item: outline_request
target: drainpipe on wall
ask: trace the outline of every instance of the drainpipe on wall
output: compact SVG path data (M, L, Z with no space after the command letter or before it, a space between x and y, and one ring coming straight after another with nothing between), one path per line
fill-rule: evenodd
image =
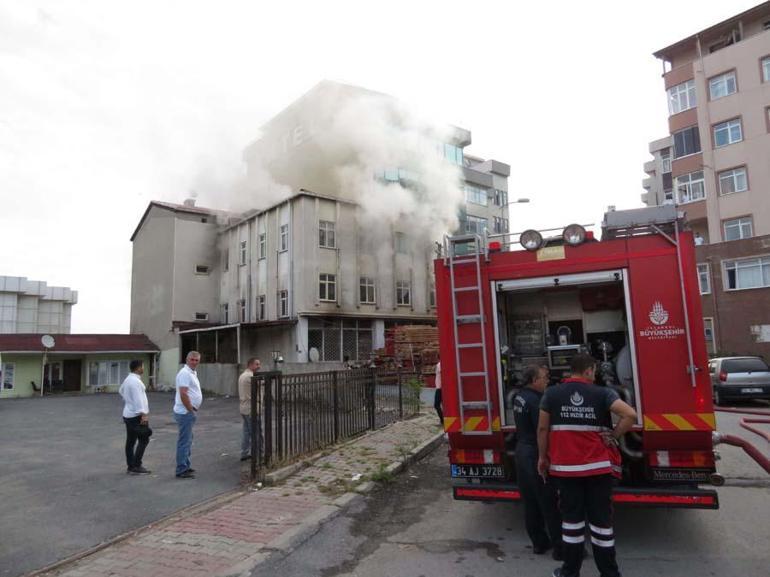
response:
M339 231L336 224L340 222L340 203L335 200L335 259L336 257L335 271L336 279L338 279L335 295L335 303L338 309L340 308L340 304L342 288L342 284L340 248L340 240Z
M704 188L706 180L712 182L716 182L716 173L714 149L711 131L711 117L709 107L708 93L709 89L706 77L704 62L704 58L701 45L700 36L696 34L696 45L700 67L700 72L705 84L705 96L706 100L702 104L708 133L705 140L701 136L701 152L703 161L701 163L702 168L707 168L711 170L713 179L705 179L705 170L704 173ZM720 198L717 190L714 190L712 205L716 213L716 222L718 226L720 240L721 238L721 217ZM709 234L709 241L712 237L709 215L709 208L710 200L706 191L706 199L705 197L707 227ZM704 142L708 143L708 163L706 163L706 155L704 151ZM696 78L696 71L694 66L693 77Z
M293 264L294 258L293 248L294 244L293 240L295 225L294 227L293 217L294 213L292 200L290 198L287 202L288 206L288 222L289 226L288 235L288 253L289 259L288 266L289 270L288 281L288 309L289 317L292 317L296 315L295 306L295 300L293 292L294 278L293 274L294 270Z
M240 369L241 361L241 324L239 323L236 328L236 338L237 352L237 356L236 360Z
M709 255L706 260L707 260L709 267L709 276L713 302L714 324L715 322L714 333L718 340L714 343L715 353L722 350L722 336L720 310L717 292L718 287L715 281L715 272L712 265L713 258ZM723 280L720 274L720 282Z

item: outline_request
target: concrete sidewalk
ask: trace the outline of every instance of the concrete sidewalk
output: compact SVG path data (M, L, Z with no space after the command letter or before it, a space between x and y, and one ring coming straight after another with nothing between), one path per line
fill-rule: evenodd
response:
M258 490L250 489L223 497L200 507L187 509L163 521L139 531L81 559L64 564L42 574L63 577L201 577L247 575L272 552L290 550L314 533L320 525L334 517L359 494L370 489L373 481L388 479L407 462L419 458L441 441L441 431L433 411L407 421L398 422L328 450L279 484Z

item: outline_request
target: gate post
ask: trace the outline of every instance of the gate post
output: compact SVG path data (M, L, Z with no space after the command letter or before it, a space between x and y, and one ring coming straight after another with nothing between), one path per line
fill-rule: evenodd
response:
M251 482L256 480L257 466L257 462L261 456L261 453L256 436L262 432L257 430L260 420L257 415L258 407L257 398L260 392L260 385L258 381L258 377L254 375L251 380L250 386L251 390L250 408L251 436L250 442L251 446L250 473Z
M400 368L397 368L398 397L398 401L399 419L402 420L403 418L403 396L402 391L403 383L402 374Z
M276 371L276 389L275 410L276 432L276 452L279 460L282 460L284 456L283 429L283 398L282 375L280 371Z
M264 383L264 393L263 397L264 409L264 423L265 433L264 462L267 467L272 463L273 449L273 393L272 391L275 373L269 373L265 376Z
M338 377L339 371L332 371L333 405L333 433L334 443L338 442L339 434L339 408L338 385Z
M375 405L375 401L377 378L377 370L374 366L371 371L371 377L369 385L367 388L367 408L369 423L369 429L374 430L376 425Z

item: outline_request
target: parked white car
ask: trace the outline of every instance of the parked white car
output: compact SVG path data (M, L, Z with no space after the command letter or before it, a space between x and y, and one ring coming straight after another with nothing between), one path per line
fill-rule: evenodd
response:
M725 357L710 359L709 364L709 372L711 377L714 405L721 405L730 400L747 399L770 399L770 368L761 357L751 356Z

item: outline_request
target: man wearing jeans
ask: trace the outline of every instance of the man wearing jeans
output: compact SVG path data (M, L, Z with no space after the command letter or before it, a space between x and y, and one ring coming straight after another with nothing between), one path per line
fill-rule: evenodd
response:
M240 404L239 410L242 417L242 428L241 461L248 460L252 455L251 439L252 435L251 404L251 383L254 373L261 368L261 362L256 358L250 358L247 362L246 370L240 376L238 380L238 388ZM257 443L256 454L258 458L261 454L261 421L259 411L261 404L259 397L257 401L258 412L256 416L256 433Z
M181 368L176 377L176 387L175 404L173 410L179 433L178 436L176 456L176 477L183 479L195 478L194 471L191 467L190 457L193 438L193 429L196 419L197 412L202 402L202 393L196 370L200 360L200 353L196 351L190 351L186 357L186 364Z

